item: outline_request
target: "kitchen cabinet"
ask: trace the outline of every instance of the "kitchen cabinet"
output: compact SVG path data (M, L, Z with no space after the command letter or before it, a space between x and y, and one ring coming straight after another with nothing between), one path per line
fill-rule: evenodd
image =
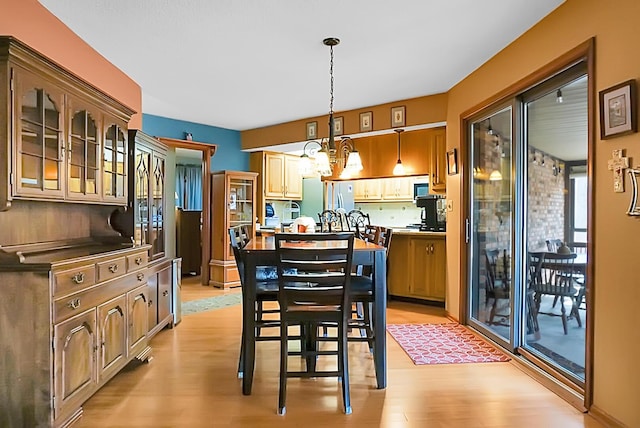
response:
M413 201L413 183L415 180L411 177L399 177L395 178L382 179L384 180L382 199L384 200L397 201Z
M411 234L394 233L389 254L389 295L443 303L445 299L446 275L446 241L444 235L436 235L420 232L409 233Z
M356 180L353 182L354 200L356 202L376 201L382 199L382 179L366 179L364 180Z
M431 147L430 180L430 193L444 193L446 190L447 166L446 145L446 134L444 128L438 132L433 133L430 146Z
M55 64L12 37L0 37L0 81L6 83L0 87L0 120L6 122L2 125L7 131L0 134L0 158L5 164L0 170L0 183L5 183L0 190L0 210L9 208L13 199L65 201L126 206L127 171L126 167L127 141L126 126L133 111L99 90Z
M267 199L302 200L302 176L299 170L299 157L295 156L278 153L264 153L265 172L264 195Z
M212 231L210 243L211 247L211 259L208 266L210 274L209 284L221 288L240 286L240 281L232 248L229 241L228 229L233 226L248 225L251 239L255 238L255 209L257 173L253 172L230 171L225 170L212 173L211 177L212 225Z
M267 200L302 200L303 196L303 180L299 168L300 157L297 156L271 152L251 152L249 159L249 170L258 174L258 178L256 182L256 196L255 215L261 224L265 224L265 209Z

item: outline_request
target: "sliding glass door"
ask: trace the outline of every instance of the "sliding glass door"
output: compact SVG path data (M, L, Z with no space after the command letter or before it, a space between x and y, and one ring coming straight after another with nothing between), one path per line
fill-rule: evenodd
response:
M470 278L472 278L470 290L470 321L478 328L484 330L498 340L507 343L511 341L512 334L512 289L514 285L512 271L513 238L512 159L512 122L513 110L510 105L472 122L470 133L472 137L470 150L472 163L471 208L470 224L471 236Z
M586 62L580 62L499 103L487 108L468 120L469 197L467 226L468 252L467 318L469 325L515 354L519 354L556 376L583 387L585 378L587 300L588 196L588 81Z

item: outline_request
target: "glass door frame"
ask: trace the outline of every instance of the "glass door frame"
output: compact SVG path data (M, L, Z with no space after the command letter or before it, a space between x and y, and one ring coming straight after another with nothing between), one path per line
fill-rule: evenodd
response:
M499 106L513 104L514 123L512 165L518 168L521 173L513 179L513 202L518 210L526 210L524 195L526 177L522 175L522 166L526 159L526 153L522 148L523 128L514 124L521 122L520 95L548 80L580 62L584 62L587 68L588 82L588 154L587 169L589 193L588 198L589 211L587 221L587 250L590 255L586 269L587 281L587 301L585 378L584 387L580 388L550 368L545 367L547 375L541 373L525 361L520 355L518 346L522 341L522 337L511 335L512 343L505 349L513 351L514 361L520 362L548 387L578 407L587 409L591 406L593 394L593 361L594 299L593 268L594 264L593 195L593 165L595 157L595 126L597 93L595 87L595 40L592 38L583 43L495 95L462 113L460 139L462 169L461 184L461 195L462 215L460 219L461 241L463 248L461 252L460 277L460 295L459 318L461 323L476 329L488 338L504 346L504 340L496 340L496 335L488 334L486 328L479 327L471 321L471 310L470 287L472 278L470 270L471 262L471 197L465 197L471 195L472 174L470 141L472 141L471 125L481 117L500 110ZM526 279L526 262L523 262L524 246L523 237L518 237L519 232L524 230L524 215L516 215L513 223L514 245L513 281L522 284ZM517 292L510 298L523 308L525 300ZM513 323L511 331L523 331Z

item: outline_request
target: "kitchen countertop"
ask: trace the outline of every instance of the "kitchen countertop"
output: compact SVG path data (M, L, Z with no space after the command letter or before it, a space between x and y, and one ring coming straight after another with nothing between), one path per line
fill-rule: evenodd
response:
M419 236L431 236L446 237L446 232L422 231L417 230L419 229L407 228L393 228L393 234L396 235Z

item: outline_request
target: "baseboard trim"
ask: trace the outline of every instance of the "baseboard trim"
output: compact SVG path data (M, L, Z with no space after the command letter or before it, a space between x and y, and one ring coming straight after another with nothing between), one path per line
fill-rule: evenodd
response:
M599 422L608 427L617 428L624 428L625 426L624 424L614 418L610 415L603 411L598 407L593 404L589 410L589 414L595 419Z

